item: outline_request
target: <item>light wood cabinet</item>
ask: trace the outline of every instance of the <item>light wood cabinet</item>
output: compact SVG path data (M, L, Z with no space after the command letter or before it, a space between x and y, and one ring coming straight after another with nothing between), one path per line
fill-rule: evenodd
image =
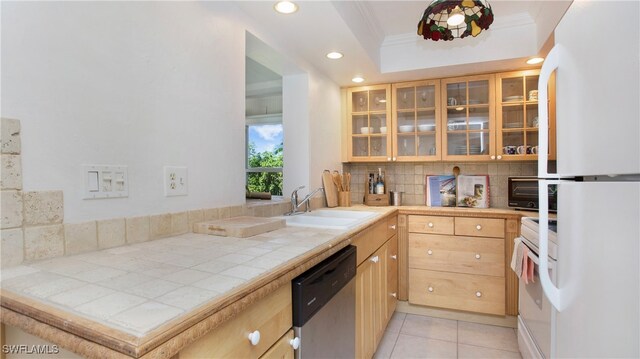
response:
M371 358L375 352L384 334L385 329L395 309L397 298L398 274L397 255L397 237L394 230L388 231L384 228L375 226L369 230L365 231L354 243L366 258L358 265L356 275L356 358ZM380 232L384 235L382 244L373 249L362 244L371 242L379 244ZM396 226L397 221L395 217L382 222L389 228ZM391 238L387 237L387 233L391 234Z
M497 154L504 160L510 161L517 160L537 160L538 132L538 86L539 70L525 70L496 74L496 136ZM549 83L548 109L549 119L549 139L555 139L555 76ZM549 144L549 159L555 159L555 141L551 140Z
M442 158L441 150L440 95L440 81L436 80L423 81L392 84L392 116L393 132L392 136L393 150L392 161L436 161Z
M234 318L190 345L179 353L180 359L191 358L258 358L277 342L292 326L292 309L291 284L283 286L241 312ZM256 331L260 332L260 340L254 345L250 342L248 335Z
M391 85L378 85L347 89L348 140L348 160L355 162L373 162L390 161L392 150L391 111Z
M488 74L351 88L347 90L347 140L348 154L346 160L350 162L380 162L395 161L404 162L427 161L491 161L496 160L519 161L537 160L538 138L537 118L538 114L537 85L539 70L525 70L493 74ZM555 159L555 76L549 81L549 159Z
M506 221L501 218L483 218L456 216L431 216L409 215L408 258L408 298L410 303L466 311L498 315L506 315L505 247Z
M280 338L260 359L294 359L294 350L290 342L294 339L294 334L293 330L289 330L285 335Z

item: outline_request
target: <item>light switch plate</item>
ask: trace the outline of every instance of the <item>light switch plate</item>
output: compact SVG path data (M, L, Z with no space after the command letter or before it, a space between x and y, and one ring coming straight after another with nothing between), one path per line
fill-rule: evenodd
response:
M187 167L165 166L164 169L164 195L168 197L169 196L180 196L188 194L188 188Z
M84 199L120 198L124 197L128 197L128 170L127 166L113 165L83 165L82 169L84 188Z

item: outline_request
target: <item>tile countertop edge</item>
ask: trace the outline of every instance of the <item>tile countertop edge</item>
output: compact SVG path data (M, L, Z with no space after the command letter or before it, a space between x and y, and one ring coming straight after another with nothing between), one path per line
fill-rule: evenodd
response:
M368 228L372 224L398 212L396 207L363 207L350 209L374 211L380 214L356 227L311 250L236 288L227 295L199 307L154 329L142 337L135 336L23 296L8 291L0 290L0 299L2 318L2 323L14 326L85 357L119 357L170 358L185 347L232 318L239 312L277 289L297 276L351 243L351 238Z

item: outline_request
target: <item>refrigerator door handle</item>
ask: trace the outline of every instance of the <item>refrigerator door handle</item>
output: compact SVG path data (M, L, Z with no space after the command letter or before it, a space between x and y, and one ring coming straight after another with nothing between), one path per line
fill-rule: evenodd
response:
M562 294L562 290L555 286L551 280L549 273L548 240L548 222L549 218L548 213L548 188L550 184L559 185L560 181L556 180L540 180L539 185L539 260L539 275L541 284L544 292L552 305L559 311L563 311L564 307Z
M558 68L561 54L563 50L562 45L556 44L548 54L541 68L538 83L538 114L539 118L538 127L538 134L539 138L538 145L538 178L546 178L557 177L557 175L551 176L548 172L549 127L548 112L548 82L553 72Z

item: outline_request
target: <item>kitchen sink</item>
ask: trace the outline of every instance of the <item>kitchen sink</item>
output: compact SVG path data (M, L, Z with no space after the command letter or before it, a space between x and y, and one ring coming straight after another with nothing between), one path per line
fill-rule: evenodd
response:
M288 226L310 227L314 228L337 229L349 229L354 227L367 220L376 216L377 212L338 210L317 210L298 215L280 217L285 219Z

